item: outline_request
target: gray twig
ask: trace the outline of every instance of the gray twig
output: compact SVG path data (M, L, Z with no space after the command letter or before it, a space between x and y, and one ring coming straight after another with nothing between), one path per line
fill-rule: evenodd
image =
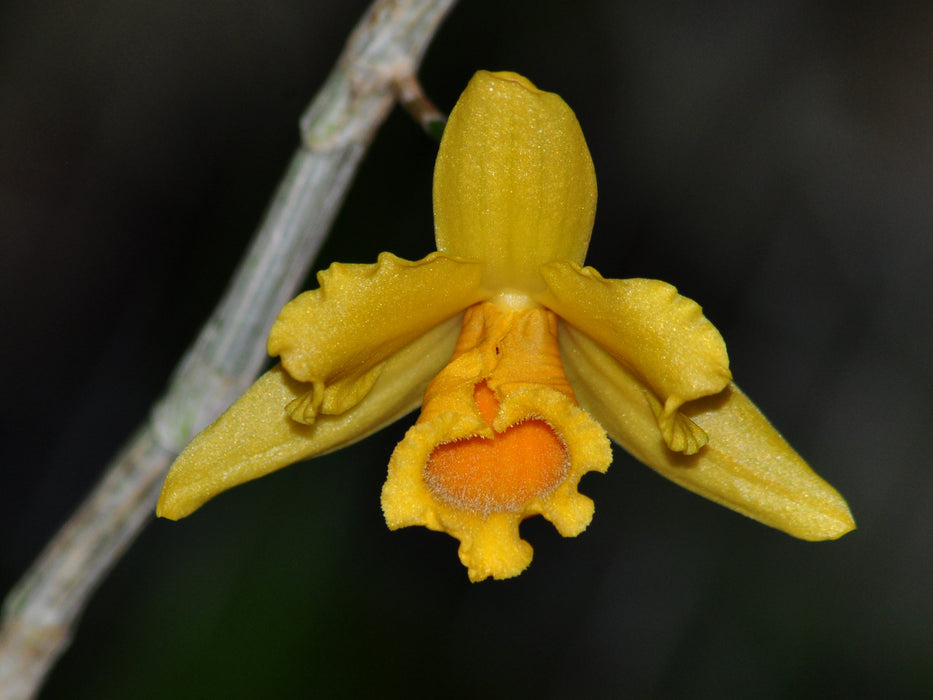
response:
M102 480L52 540L4 601L0 634L0 699L17 700L34 697L51 667L68 646L79 617L97 586L152 516L159 489L170 463L191 437L204 428L250 384L265 360L263 339L276 313L306 276L348 188L360 160L394 102L397 85L412 80L428 43L455 0L380 0L372 5L354 30L337 65L300 121L302 144L293 157L252 244L238 268L225 295L176 370L166 394L156 404L151 415L107 468Z

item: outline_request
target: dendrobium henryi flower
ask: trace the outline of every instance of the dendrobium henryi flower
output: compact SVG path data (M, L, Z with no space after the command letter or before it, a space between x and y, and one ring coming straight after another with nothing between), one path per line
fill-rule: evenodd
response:
M589 471L606 472L612 458L608 435L639 459L678 484L766 524L807 540L835 539L855 527L846 502L803 461L732 382L724 341L696 304L664 282L644 279L610 280L583 264L595 215L596 183L591 158L575 115L557 95L543 92L517 74L478 72L452 111L439 151L433 182L437 251L414 263L383 252L375 265L334 265L318 275L320 286L285 305L270 331L268 351L281 360L182 453L167 476L158 507L159 516L181 519L222 491L300 460L354 443L421 405L421 415L392 454L381 498L389 528L422 525L460 539L459 555L472 581L516 576L530 564L533 549L518 536L521 520L540 513L565 536L579 535L591 521L594 503L576 490L581 477Z

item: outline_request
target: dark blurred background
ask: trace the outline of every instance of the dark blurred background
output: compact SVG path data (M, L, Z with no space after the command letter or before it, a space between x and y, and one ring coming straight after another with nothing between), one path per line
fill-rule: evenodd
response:
M356 446L236 489L181 523L153 522L95 595L70 650L50 677L42 698L543 697L687 697L930 696L933 692L933 528L931 313L933 298L933 6L922 3L521 1L472 0L457 6L429 49L421 75L432 98L447 111L476 68L516 70L568 100L583 126L597 167L601 197L590 258L606 276L661 277L701 303L728 342L735 378L813 466L848 498L860 529L836 542L813 544L794 540L678 489L619 451L609 474L586 476L581 489L597 501L594 523L579 539L565 540L538 518L521 528L536 550L533 564L518 580L470 585L450 537L417 528L388 533L378 503L386 462L410 418ZM9 588L79 501L163 389L172 367L220 295L297 143L297 118L324 79L367 2L284 0L38 3L11 0L0 9L0 538L0 591ZM431 175L436 146L398 111L382 128L318 262L370 262L384 249L415 259L432 250Z

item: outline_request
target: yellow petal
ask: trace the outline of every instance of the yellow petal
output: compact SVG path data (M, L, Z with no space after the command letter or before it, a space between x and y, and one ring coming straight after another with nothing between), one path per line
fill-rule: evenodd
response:
M482 266L476 263L459 261L436 252L417 262L406 261L383 252L375 265L334 264L318 275L320 288L302 294L284 306L271 330L267 346L270 355L281 357L282 364L293 378L309 384L308 390L291 406L292 417L302 422L313 423L319 413L339 414L348 410L366 395L377 380L380 363L438 324L456 315L484 296L480 286Z
M731 380L725 344L715 327L703 316L701 307L691 300L678 294L674 287L662 281L643 279L605 279L595 269L570 262L553 262L542 267L541 272L548 289L536 299L554 311L565 321L597 342L615 358L636 373L660 400L662 405L656 418L668 447L689 453L703 444L702 433L686 435L687 426L677 419L677 411L684 402L720 392Z
M666 477L692 491L761 522L806 540L835 539L855 528L855 523L845 501L835 489L818 476L786 442L748 398L733 383L718 394L683 405L682 413L709 434L709 442L698 454L689 457L670 451L658 437L651 401L656 401L640 380L585 335L564 325L558 335L566 369L581 406L594 415L613 438L634 456Z
M448 360L454 348L462 320L458 316L439 325L388 359L382 366L378 377L365 399L341 415L320 415L313 425L304 425L291 419L286 410L287 405L308 391L308 385L291 378L279 364L264 375L212 425L196 437L175 462L164 483L157 510L157 515L175 520L188 515L212 497L234 486L267 474L295 462L349 445L391 423L418 406L428 382Z
M595 213L596 181L591 158L575 115L558 95L540 91L526 79L513 73L490 73L482 71L474 76L451 113L438 154L434 179L434 213L438 250L456 257L486 262L487 284L493 288L514 288L531 293L541 288L538 266L546 261L567 259L583 262L588 245Z

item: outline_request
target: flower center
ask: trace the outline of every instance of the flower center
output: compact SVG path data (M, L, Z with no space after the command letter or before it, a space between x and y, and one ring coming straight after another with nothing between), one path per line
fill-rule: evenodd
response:
M545 420L527 419L501 432L496 432L493 438L473 437L438 445L429 456L425 468L425 480L430 490L438 497L457 507L486 513L518 510L531 499L548 495L565 479L569 465L567 447ZM484 381L474 386L474 400L482 418L491 428L499 407L495 395Z

